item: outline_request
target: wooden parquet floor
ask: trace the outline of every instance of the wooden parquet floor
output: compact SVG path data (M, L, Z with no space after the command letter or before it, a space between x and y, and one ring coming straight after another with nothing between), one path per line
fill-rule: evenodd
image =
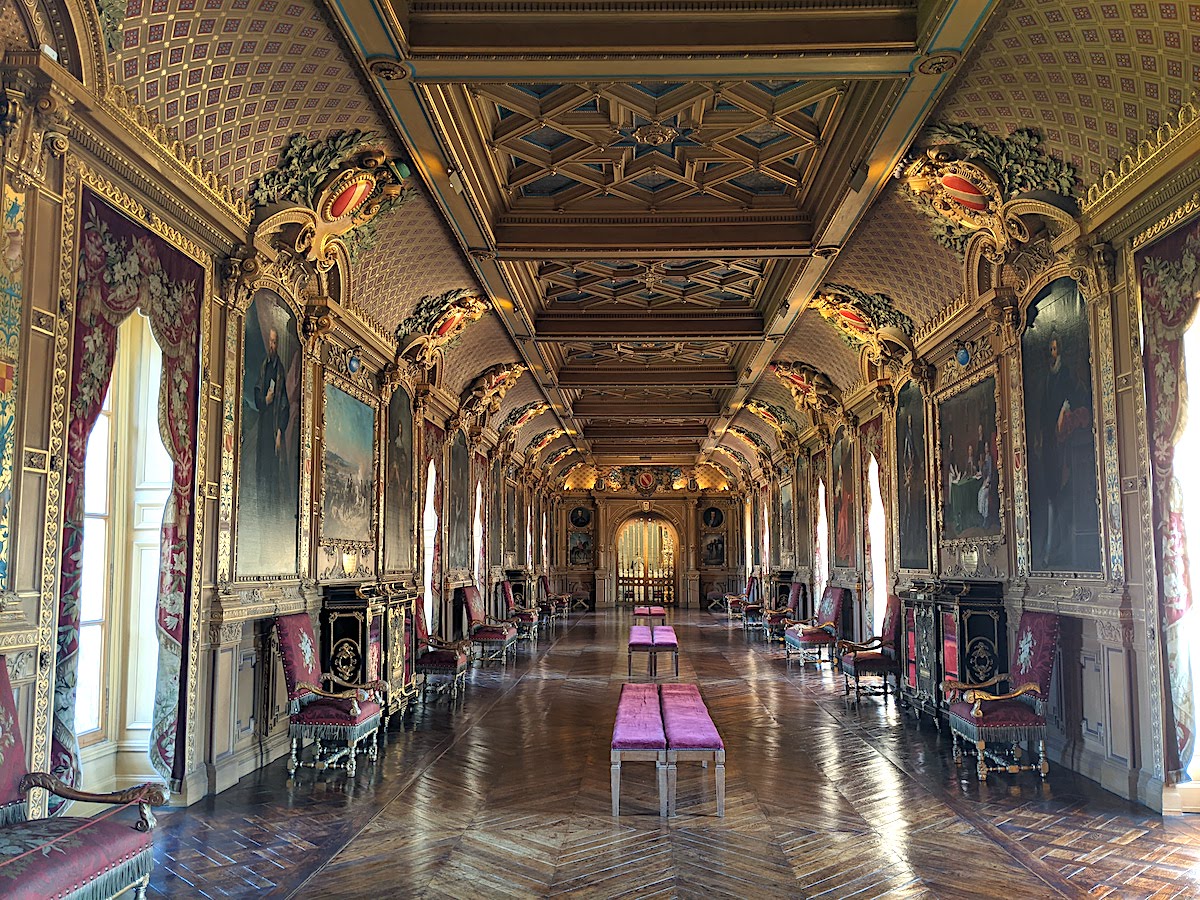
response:
M626 679L627 613L584 614L504 670L492 665L472 670L466 697L453 709L447 699L421 707L393 732L378 764L361 766L356 780L305 773L289 788L281 760L213 799L160 817L151 895L176 897L491 898L967 898L1200 898L1200 819L1159 817L1055 766L1045 787L1032 776L993 776L985 786L951 761L949 739L874 697L851 709L843 704L840 676L785 661L779 646L748 639L721 616L681 609L671 614L681 642L680 680L697 682L727 746L727 811L717 818L712 779L697 765L680 766L677 818L659 819L653 765L632 763L623 768L621 817L610 816L608 744L620 686Z

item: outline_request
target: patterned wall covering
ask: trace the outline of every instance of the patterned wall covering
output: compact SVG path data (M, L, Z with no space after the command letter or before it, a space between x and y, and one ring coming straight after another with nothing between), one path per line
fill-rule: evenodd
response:
M775 433L763 419L746 410L742 409L733 418L731 424L758 435L772 450L776 449L778 441ZM789 402L785 409L791 410L794 406Z
M535 379L527 372L508 393L502 402L500 410L490 419L489 424L493 427L497 428L513 410L532 402L545 399ZM528 430L530 435L535 435L540 431L553 426L556 422L553 413L549 412L538 418L536 427L530 426Z
M864 221L831 269L827 282L848 284L867 292L887 294L895 300L898 308L910 316L918 327L943 309L962 292L962 264L954 253L936 242L931 236L927 217L902 195L900 185L892 182L875 202Z
M1180 106L1200 80L1200 4L1180 2L1148 2L1079 0L1069 3L1048 3L1037 0L1009 0L971 55L955 87L930 119L970 122L1002 136L1022 126L1040 127L1053 154L1074 163L1088 185L1161 122L1167 110Z
M518 354L498 317L489 311L482 319L466 330L456 342L446 350L442 386L452 394L458 395L470 384L479 373L493 364L518 362ZM533 380L526 372L509 393L515 392L522 383Z

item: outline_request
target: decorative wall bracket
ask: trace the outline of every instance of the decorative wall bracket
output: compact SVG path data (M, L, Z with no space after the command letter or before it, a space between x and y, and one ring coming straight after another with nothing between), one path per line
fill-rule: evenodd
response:
M522 363L496 364L479 375L463 393L460 398L460 411L465 421L472 421L483 427L488 417L499 411L504 397L528 368Z
M45 174L45 153L59 158L68 151L71 126L70 108L72 101L44 78L22 70L9 70L0 82L0 133L3 137L6 162L15 170L14 186L19 190L41 181Z
M469 325L479 320L488 309L487 301L475 291L459 288L441 294L422 297L416 308L397 328L395 334L398 349L397 358L409 360L428 370L435 367L438 353L459 337Z

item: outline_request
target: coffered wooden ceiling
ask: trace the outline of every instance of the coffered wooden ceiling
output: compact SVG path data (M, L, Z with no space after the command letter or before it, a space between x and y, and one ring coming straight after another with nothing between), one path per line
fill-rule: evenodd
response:
M761 419L740 411L775 355L786 350L845 381L853 379L857 358L816 316L802 317L809 298L891 174L996 4L990 0L717 0L702 7L656 0L390 2L338 3L331 7L366 69L376 76L380 97L467 252L527 365L567 432L553 446L575 446L592 465L642 461L694 463L723 443L744 459L754 437L773 448L776 437ZM796 340L815 328L823 329L819 340Z

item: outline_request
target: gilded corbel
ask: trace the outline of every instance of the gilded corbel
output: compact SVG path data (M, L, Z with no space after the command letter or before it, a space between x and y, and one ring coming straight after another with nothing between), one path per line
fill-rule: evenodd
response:
M304 318L301 329L306 350L310 355L315 354L319 342L327 335L333 332L336 325L336 318L332 301L326 297L318 297L304 306Z
M984 312L991 326L992 333L1001 338L1002 344L1006 349L1015 346L1019 336L1017 330L1019 315L1019 309L1015 294L1010 290L999 288L989 300Z
M6 160L13 169L13 187L20 191L45 179L45 153L59 159L68 151L71 124L70 107L72 101L49 84L36 81L29 73L18 71L8 73L0 87L0 134L4 138Z

